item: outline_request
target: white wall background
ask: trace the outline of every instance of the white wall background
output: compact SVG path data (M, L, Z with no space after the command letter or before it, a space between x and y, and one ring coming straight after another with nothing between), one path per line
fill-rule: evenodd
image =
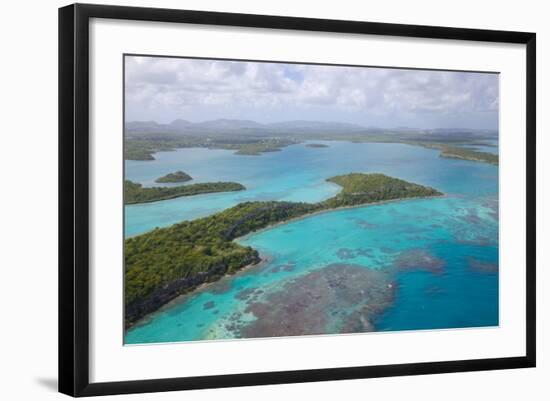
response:
M7 400L49 400L66 398L56 393L57 357L57 8L68 3L56 0L5 3L2 8L0 77L1 121L0 189L0 303L1 307L0 344L0 398ZM343 0L329 2L286 0L268 1L224 0L138 0L130 1L104 0L113 4L149 6L326 18L511 30L536 31L538 46L538 225L538 352L539 360L537 369L422 376L216 390L123 396L127 399L173 400L185 397L190 400L213 400L220 399L259 400L304 399L329 400L342 398L359 399L457 400L510 399L547 400L550 396L550 350L548 346L548 311L550 297L544 291L550 280L545 267L550 257L545 238L550 229L550 215L543 206L550 201L550 192L544 181L550 170L550 161L543 159L544 149L550 149L546 134L549 121L544 113L549 102L550 83L546 76L550 54L550 37L549 12L544 1L528 0L510 2L469 0L440 1L434 0L390 0L383 2Z

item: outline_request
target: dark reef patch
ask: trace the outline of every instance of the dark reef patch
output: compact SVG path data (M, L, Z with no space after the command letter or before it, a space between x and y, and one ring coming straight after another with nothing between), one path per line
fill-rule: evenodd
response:
M279 265L277 266L275 266L268 271L271 273L279 273L281 269L281 266Z
M373 250L369 248L357 248L353 249L347 248L340 248L336 253L337 257L342 260L353 259L359 256L373 257Z
M447 291L441 287L436 285L428 285L424 290L426 294L432 297L437 297L445 294Z
M216 306L214 301L209 301L203 304L203 310L206 310L214 308Z
M214 294L220 294L228 292L231 288L231 284L230 280L222 279L218 281L211 284L208 288L208 292L210 292Z
M477 209L473 208L469 208L468 210L467 208L467 213L465 217L464 217L467 222L470 223L475 224L479 224L483 222L481 218L479 217Z
M282 268L285 272L289 272L294 271L296 264L295 262L289 261L288 263L282 266Z
M489 215L496 221L500 220L499 219L499 204L498 199L494 199L490 198L491 199L488 199L483 202L483 206L484 206L490 209Z
M356 218L352 220L360 227L364 229L374 229L378 228L378 225L373 223L371 223L363 219L358 219Z
M246 288L242 290L235 295L235 298L239 300L248 300L253 294L256 289L257 288Z
M355 251L357 255L371 257L373 256L373 252L371 249L367 248L356 248Z
M348 248L340 248L336 253L337 257L340 259L352 259L356 257L356 256L352 249Z
M412 241L421 241L426 240L426 238L422 236L418 235L413 235L411 236L406 236L407 240Z
M400 253L394 260L395 267L401 270L410 270L414 269L425 270L435 273L442 273L445 266L445 261L430 253L427 249L415 248Z
M241 326L230 323L231 329L237 337L246 338L357 332L374 331L373 321L374 317L393 303L395 285L390 274L382 270L376 270L356 265L332 264L299 277L285 284L282 289L266 294L262 300L250 303L245 311L253 314L257 319Z
M476 236L478 237L470 238L457 238L456 241L458 244L469 245L481 246L485 247L494 245L494 240L493 242L490 238L483 236Z
M282 271L286 272L290 272L293 271L296 265L295 262L290 261L284 264L278 265L277 265L269 269L267 273L270 274L274 274L278 273Z
M468 264L470 269L477 272L484 273L498 273L499 269L498 263L489 262L477 259L473 257L468 257Z

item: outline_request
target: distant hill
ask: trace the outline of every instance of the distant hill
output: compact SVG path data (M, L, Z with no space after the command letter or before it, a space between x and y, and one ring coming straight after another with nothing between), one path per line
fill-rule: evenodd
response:
M265 128L265 125L251 120L225 119L216 119L218 120L213 120L196 123L195 126L196 126L208 129L225 130L255 129L260 129Z
M286 121L264 124L252 120L230 119L218 119L194 123L187 120L178 119L166 124L161 124L154 121L130 121L125 124L126 134L131 135L147 134L196 135L216 135L231 134L261 136L288 135L293 134L389 134L393 133L408 137L412 140L420 137L436 141L448 139L453 136L476 139L483 138L498 138L498 132L490 130L481 130L454 128L438 129L420 129L405 127L387 128L367 127L356 124L342 122L298 120Z
M126 132L153 132L158 131L163 129L163 125L158 123L154 121L131 121L125 123L125 128Z
M336 122L310 121L306 120L294 120L290 121L286 121L268 124L268 127L274 129L289 130L293 129L304 130L320 130L325 131L329 130L354 132L355 131L364 131L367 129L360 125L348 123Z
M365 127L355 124L336 122L310 121L304 120L287 121L265 124L250 120L228 119L218 119L195 123L186 120L178 119L170 123L166 124L160 124L153 121L132 121L126 123L126 131L129 133L174 133L189 134L205 132L229 132L234 133L238 131L241 133L249 132L255 134L271 134L281 132L297 131L304 132L304 131L311 132L317 131L324 132L343 132L348 133L352 132L365 131Z
M185 120L181 119L177 119L168 124L168 125L175 130L186 129L193 126L194 125L192 122Z
M222 119L212 120L196 123L181 119L177 119L167 124L160 124L153 121L135 121L127 122L125 126L126 132L130 134L135 133L160 133L158 134L174 133L188 135L206 133L216 133L229 132L233 133L242 131L253 130L265 131L266 126L251 120L240 120Z

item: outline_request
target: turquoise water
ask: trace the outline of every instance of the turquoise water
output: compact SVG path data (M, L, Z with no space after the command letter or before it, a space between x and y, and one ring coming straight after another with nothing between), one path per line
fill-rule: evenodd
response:
M496 191L496 181L491 183L498 170L484 165L476 165L466 162L441 159L438 151L400 144L360 144L345 142L325 142L329 148L308 148L301 144L288 147L279 152L266 153L260 156L240 156L231 151L196 148L181 149L176 151L156 153L156 161L126 161L126 178L146 186L159 185L153 182L156 178L177 170L183 170L195 179L189 182L235 181L245 185L247 191L203 195L191 197L183 197L170 200L125 207L125 230L127 236L134 235L159 227L167 226L183 220L206 216L245 201L256 200L278 200L315 202L331 197L339 191L339 187L324 180L329 177L354 171L379 172L435 187L448 193L483 193ZM461 174L477 174L479 178L473 187Z
M272 336L282 333L305 334L491 326L498 325L498 168L487 164L440 158L438 151L400 144L359 144L344 142L325 142L329 148L308 148L303 145L294 145L277 152L256 156L239 156L224 150L187 149L158 153L154 162L126 162L127 178L150 186L157 177L173 171L183 170L195 178L196 182L227 180L241 182L248 188L244 192L189 197L143 205L126 207L127 235L133 235L155 227L210 214L245 200L270 199L314 202L332 196L339 188L323 181L330 176L351 172L379 172L436 188L446 193L444 198L409 200L323 213L258 232L238 240L240 244L253 246L267 259L264 263L179 298L127 331L125 343L142 343Z

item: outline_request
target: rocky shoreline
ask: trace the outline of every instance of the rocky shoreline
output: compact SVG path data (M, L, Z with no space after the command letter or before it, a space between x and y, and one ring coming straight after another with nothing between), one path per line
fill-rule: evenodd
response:
M179 296L192 291L207 283L215 282L228 273L228 265L220 264L204 272L200 272L191 277L176 279L164 287L156 290L144 299L140 299L125 306L125 328L127 329L133 326L137 321L160 308L162 306ZM257 250L245 263L242 268L237 271L241 271L249 267L258 265L262 260Z

